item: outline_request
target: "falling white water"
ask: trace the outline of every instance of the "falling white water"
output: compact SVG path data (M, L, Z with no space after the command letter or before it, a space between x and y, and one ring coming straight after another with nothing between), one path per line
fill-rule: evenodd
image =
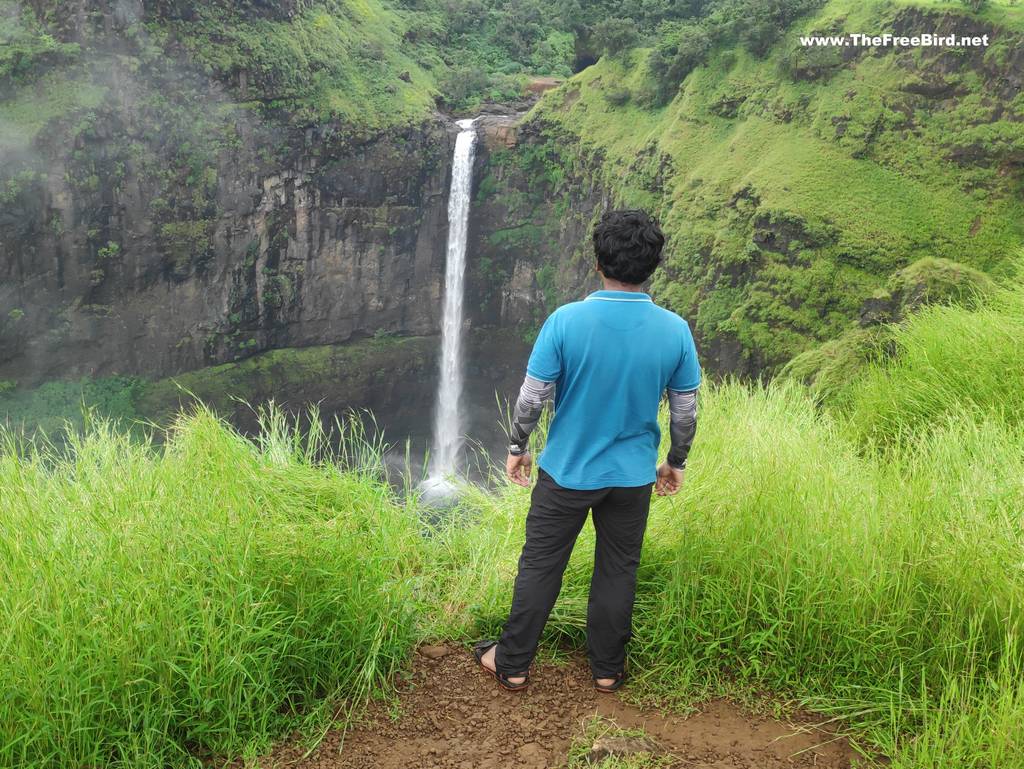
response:
M462 348L464 281L473 166L477 136L474 120L458 120L460 130L455 143L448 211L449 224L446 259L440 374L437 403L435 411L434 434L427 486L436 490L447 485L447 479L456 473L457 459L464 442L460 404L463 386Z

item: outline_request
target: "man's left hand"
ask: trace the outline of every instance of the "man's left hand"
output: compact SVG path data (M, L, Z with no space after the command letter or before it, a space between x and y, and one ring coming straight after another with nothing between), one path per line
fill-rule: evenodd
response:
M511 482L524 487L529 487L532 464L532 459L529 451L519 455L515 455L509 454L506 461L506 473L507 477Z
M656 494L660 496L671 496L676 494L681 487L684 479L684 470L674 468L664 461L657 469L657 477L655 487Z

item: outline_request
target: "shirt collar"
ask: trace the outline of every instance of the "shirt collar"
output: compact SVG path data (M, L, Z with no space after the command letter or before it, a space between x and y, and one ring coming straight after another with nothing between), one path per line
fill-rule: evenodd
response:
M644 302L652 302L651 298L647 293L601 289L593 292L586 297L586 300L600 300L621 301Z

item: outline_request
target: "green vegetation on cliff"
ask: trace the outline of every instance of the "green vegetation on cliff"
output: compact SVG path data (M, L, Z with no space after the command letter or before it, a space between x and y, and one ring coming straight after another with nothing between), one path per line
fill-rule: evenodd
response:
M0 387L0 420L13 430L34 434L40 432L55 440L69 431L79 431L96 419L139 431L143 423L165 426L184 408L197 401L203 403L213 413L235 423L253 421L257 416L247 403L267 403L277 394L286 393L289 406L320 403L329 393L342 392L350 403L372 400L367 393L404 377L419 378L432 360L437 346L435 337L381 337L339 345L275 349L239 361L209 367L154 381L124 376L49 381L35 388Z
M940 258L999 275L1008 257L1024 240L1024 100L1005 84L1019 78L1024 10L1004 6L979 19L954 6L925 11L909 4L859 3L833 0L777 36L763 53L722 31L686 73L664 107L659 92L658 48L637 48L604 58L547 95L531 116L548 163L566 170L571 178L596 178L616 204L647 207L659 213L670 239L666 268L654 279L655 295L693 322L711 359L727 370L754 372L780 365L809 346L839 335L869 297L896 271L922 258ZM911 32L936 29L991 34L993 45L973 50L804 48L797 42L800 34L868 30ZM556 182L553 196L567 190Z
M954 313L972 309L983 299L993 294L996 285L987 274L952 261L926 257L895 273L883 288L878 290L862 305L860 323L844 332L837 337L805 351L791 359L781 371L782 376L800 381L808 385L816 398L837 407L848 393L848 386L869 362L879 362L896 356L900 348L895 337L902 332L900 324L928 305L955 305L950 311Z
M32 101L42 106L44 117L76 106L40 82L48 76L53 84L80 80L123 90L132 81L153 87L170 70L211 76L225 86L229 101L251 105L299 124L334 119L368 131L423 119L432 107L437 85L428 68L440 64L434 50L410 44L410 20L389 5L373 0L323 0L313 3L250 4L174 2L147 4L141 17L130 9L111 13L98 7L80 16L67 3L55 2L52 9L34 12L20 3L3 0L0 38L5 44L0 62L0 91L17 103ZM169 97L184 86L188 82L172 83ZM206 100L224 101L225 94L209 94ZM202 100L191 107L198 113L203 106Z
M266 18L235 9L231 3L196 4L194 13L186 19L173 18L149 24L149 29L182 43L192 60L232 87L237 98L253 100L265 109L286 111L290 121L300 124L333 118L367 131L422 120L433 106L436 91L435 76L429 72L430 63L439 64L433 52L408 42L416 34L408 20L377 0L330 0L304 5L288 18Z

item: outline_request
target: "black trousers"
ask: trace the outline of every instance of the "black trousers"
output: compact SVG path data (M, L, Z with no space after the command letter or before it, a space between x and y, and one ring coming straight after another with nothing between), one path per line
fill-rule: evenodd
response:
M526 541L520 558L510 615L497 646L495 663L498 671L510 675L526 671L533 660L541 633L560 591L563 574L575 542L588 514L592 510L596 535L595 562L590 589L587 619L587 646L593 676L600 678L611 677L624 670L626 644L630 637L637 571L648 514L653 483L638 487L611 487L584 491L560 487L544 470L539 470L526 523Z

